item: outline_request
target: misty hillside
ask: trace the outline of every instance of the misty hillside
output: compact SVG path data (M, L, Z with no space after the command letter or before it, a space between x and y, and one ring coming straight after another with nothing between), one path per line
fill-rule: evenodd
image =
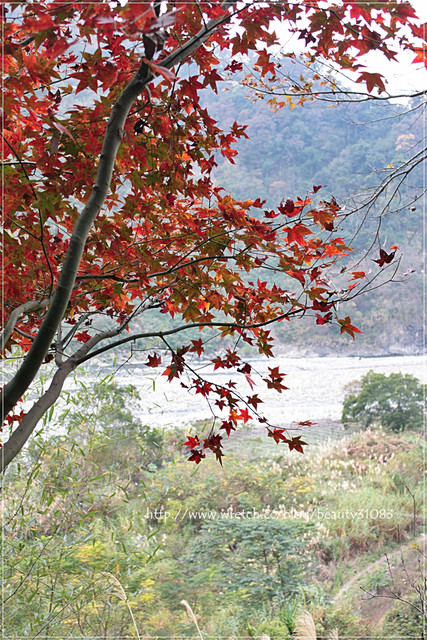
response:
M275 114L264 101L250 99L246 88L236 84L216 94L206 91L205 104L222 127L226 128L236 121L248 125L247 132L250 139L235 143L238 154L234 165L219 156L215 179L236 198L244 199L261 196L267 200L266 206L276 206L282 198L304 196L316 185L323 185L325 198L334 196L341 205L353 196L359 194L381 182L388 165L397 166L413 155L422 137L422 120L402 105L391 105L384 102L348 103L333 106L324 102L310 102L291 110L282 108ZM380 237L382 246L398 245L402 253L399 282L385 286L348 303L344 310L363 332L354 343L351 339L342 338L337 341L338 331L336 327L315 327L311 321L280 325L275 334L284 346L322 353L334 350L370 353L413 353L421 351L423 330L422 325L422 205L418 202L416 208L407 206L401 213L385 216L381 222ZM374 241L378 223L378 206L352 245L357 256ZM422 191L423 175L421 166L411 176L401 191L402 201L409 201ZM347 219L343 234L349 240L360 221L360 216ZM364 269L377 267L369 259ZM415 271L409 277L403 275L412 267Z

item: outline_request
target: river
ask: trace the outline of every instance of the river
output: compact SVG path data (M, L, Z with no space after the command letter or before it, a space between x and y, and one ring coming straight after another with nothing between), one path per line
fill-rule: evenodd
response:
M208 380L222 385L231 379L238 384L236 389L245 396L257 393L265 401L259 408L269 420L276 425L288 424L294 421L315 420L340 420L346 384L360 378L370 370L388 375L393 372L415 375L421 382L427 383L426 356L342 357L326 356L328 357L280 357L273 359L263 359L249 361L259 375L253 375L254 381L260 380L253 392L246 381L230 371L218 370L214 372L212 365L205 364L198 367L197 372ZM142 400L138 414L142 421L153 426L165 426L188 425L197 420L208 419L211 415L207 402L200 394L196 395L183 389L176 380L169 384L165 376L155 375L155 370L139 365L120 370L116 377L117 382L124 384L133 383L141 392ZM260 379L268 373L268 367L278 367L281 372L287 374L284 383L289 389L280 394L273 390L268 389Z

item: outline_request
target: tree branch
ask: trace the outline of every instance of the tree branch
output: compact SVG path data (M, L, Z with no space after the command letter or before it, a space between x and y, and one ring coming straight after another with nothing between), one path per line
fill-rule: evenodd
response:
M52 381L48 389L24 416L18 426L1 449L0 462L0 473L2 473L21 450L34 430L39 421L58 398L63 387L65 381L71 372L77 367L88 352L101 341L119 334L128 325L127 319L118 327L112 330L102 332L97 335L92 337L89 341L82 345L78 351L61 364L53 376Z
M8 320L5 326L0 335L0 349L3 350L9 339L20 316L28 312L29 311L33 311L41 309L47 306L50 302L52 298L47 298L41 301L29 301L17 307L12 311Z
M22 419L19 425L12 434L1 450L0 470L1 474L20 451L29 438L38 422L46 412L54 403L58 398L63 386L64 382L75 366L70 357L56 372L49 388L39 399Z
M107 351L127 343L140 339L156 337L162 339L166 336L173 335L189 329L202 328L210 328L215 327L222 328L241 329L245 330L263 327L301 313L305 311L304 309L295 309L263 322L251 324L245 324L221 322L204 322L184 325L165 331L160 331L144 332L128 336L113 343L100 348L93 352L86 355L78 360L78 365L82 364L88 360Z

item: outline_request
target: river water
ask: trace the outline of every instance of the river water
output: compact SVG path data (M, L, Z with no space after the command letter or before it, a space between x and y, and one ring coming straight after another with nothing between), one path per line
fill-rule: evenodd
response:
M359 379L370 370L388 375L393 372L415 375L421 382L427 383L427 362L425 356L353 357L323 357L280 357L273 359L250 360L252 367L259 373L252 376L255 382L259 382L253 392L243 376L222 370L213 371L212 365L199 366L198 373L208 380L218 384L223 384L231 380L237 383L236 389L245 396L257 393L265 402L257 408L275 425L288 424L294 421L315 420L340 420L346 384ZM144 423L154 426L167 426L188 425L194 421L208 419L212 415L206 401L200 394L196 395L182 388L176 380L170 384L164 376L153 374L155 370L140 366L131 366L128 371L121 369L115 378L119 384L134 384L141 392L142 400L138 413ZM284 382L288 389L280 394L266 387L261 378L268 374L268 367L277 367L286 375Z

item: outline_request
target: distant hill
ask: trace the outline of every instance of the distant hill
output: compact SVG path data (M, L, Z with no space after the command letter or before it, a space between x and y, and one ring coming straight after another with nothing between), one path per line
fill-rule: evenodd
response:
M340 203L378 183L384 176L387 165L396 166L412 155L418 142L422 140L422 121L416 114L408 114L405 106L381 102L349 103L335 106L322 102L311 102L291 110L282 108L275 114L263 100L252 101L248 97L246 88L235 83L216 95L208 90L203 99L213 117L226 129L235 121L248 125L249 140L243 140L235 145L239 152L234 165L219 156L215 177L234 197L242 199L261 196L266 198L268 206L276 206L282 198L304 196L314 185L323 185L326 198L333 195ZM343 338L337 341L338 329L329 326L314 327L312 322L283 323L275 331L284 349L289 347L321 353L336 351L366 353L419 353L423 345L422 304L423 233L422 208L420 204L412 212L409 207L402 213L385 217L381 224L381 243L387 247L395 243L402 251L401 274L411 267L416 271L403 282L391 284L367 294L349 303L344 310L363 332L355 342ZM378 221L375 209L353 245L356 256L374 241ZM401 193L403 197L413 196L424 182L421 165L411 176ZM344 237L349 238L361 221L356 216L348 220ZM371 262L364 267L375 268Z

